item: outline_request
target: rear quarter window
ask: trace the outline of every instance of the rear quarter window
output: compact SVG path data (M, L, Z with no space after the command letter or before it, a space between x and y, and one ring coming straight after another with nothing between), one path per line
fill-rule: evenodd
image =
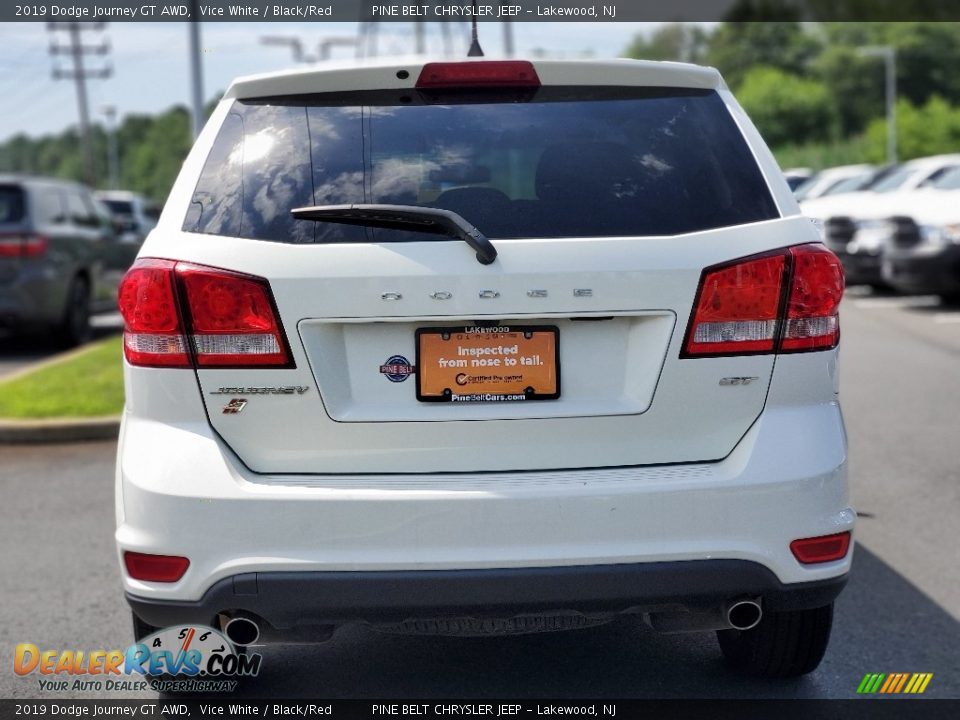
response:
M18 186L8 185L0 186L0 223L19 223L24 219L25 213L25 207L24 192L22 188Z
M437 240L438 236L293 219L289 210L304 206L361 203L382 203L439 207L457 212L491 238L524 238L674 235L777 218L777 209L750 150L719 95L713 91L661 88L545 88L530 97L430 97L411 91L358 92L235 101L205 163L183 225L185 231L294 243Z

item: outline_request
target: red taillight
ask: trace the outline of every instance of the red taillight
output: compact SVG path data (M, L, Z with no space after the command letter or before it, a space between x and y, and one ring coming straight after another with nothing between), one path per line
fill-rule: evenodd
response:
M190 318L191 336L197 364L201 366L286 366L289 361L285 340L274 309L268 283L263 279L182 263L177 265L176 272L185 291Z
M790 545L791 552L798 561L804 564L811 564L835 561L845 557L849 549L851 535L849 531L841 533L824 536L794 540Z
M844 277L842 265L837 257L821 245L804 245L791 248L793 267L790 295L787 308L785 325L780 348L782 352L832 348L839 342L839 325L838 310L844 289Z
M710 355L760 353L772 352L774 348L786 261L786 256L781 253L742 260L725 266L709 269L704 273L685 347L687 355Z
M540 80L532 63L525 61L474 61L470 62L448 62L428 63L424 66L415 86L421 89L454 88L458 87L471 88L483 87L492 88L535 88L540 86Z
M821 245L811 244L746 258L707 269L703 272L681 357L706 357L829 349L839 342L838 308L844 287L842 267L835 255Z
M182 578L189 566L190 562L187 557L146 554L133 552L124 552L124 563L127 571L131 578L144 581L169 583L177 581Z
M119 306L125 322L125 355L131 365L170 367L192 367L191 355L198 367L290 367L290 356L267 281L263 279L208 267L163 260L145 259L137 261L124 277L119 289Z
M48 245L48 237L41 235L6 235L0 237L0 257L37 257L46 253Z
M130 364L139 366L190 367L186 338L179 312L174 283L174 262L165 260L146 259L137 261L125 275L118 289L118 305L125 322L124 335L124 349L126 358Z

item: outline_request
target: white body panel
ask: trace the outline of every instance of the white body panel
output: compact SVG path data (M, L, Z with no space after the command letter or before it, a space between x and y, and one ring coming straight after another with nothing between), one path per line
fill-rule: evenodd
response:
M807 582L846 573L851 559L815 566L802 566L788 552L792 539L851 530L855 520L846 490L846 444L841 415L833 393L835 352L827 375L820 355L780 357L767 409L729 457L720 463L585 471L387 476L266 476L250 473L196 416L202 412L196 394L181 392L177 371L151 371L166 376L133 402L150 402L157 415L150 421L125 413L117 478L120 498L117 537L120 549L188 555L192 564L183 580L171 585L124 580L128 592L154 598L198 599L216 580L238 573L278 570L391 570L526 567L727 558L755 560L772 570L783 583ZM197 543L196 527L214 542ZM812 396L811 386L826 390Z
M910 202L914 192L926 192L922 186L934 176L946 168L960 167L960 155L941 155L918 159L905 163L903 167L911 171L901 186L894 192L879 192L863 191L810 199L800 203L803 214L809 217L823 220L836 216L847 216L857 219L875 219L892 215L891 208Z

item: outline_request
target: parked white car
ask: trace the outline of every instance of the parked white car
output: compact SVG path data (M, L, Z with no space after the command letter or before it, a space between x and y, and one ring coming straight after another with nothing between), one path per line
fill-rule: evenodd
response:
M851 192L857 190L873 176L875 169L873 165L867 164L856 164L833 167L825 169L813 175L793 191L798 201L809 200L842 192Z
M881 287L887 284L881 275L883 252L888 236L887 218L913 203L917 193L932 191L938 180L960 168L960 154L948 154L911 160L890 171L864 191L824 197L803 202L800 206L804 214L820 222L823 228L827 247L840 256L849 284L865 284Z
M176 623L214 624L238 644L328 635L337 626L358 621L395 632L477 634L579 628L631 613L661 630L717 630L723 655L738 669L767 677L794 676L814 670L828 645L833 604L850 571L855 514L847 493L845 433L837 393L838 308L843 290L842 268L798 207L772 156L715 69L640 61L501 61L429 62L419 58L254 76L232 83L186 161L159 221L121 287L127 396L117 463L117 545L137 637Z

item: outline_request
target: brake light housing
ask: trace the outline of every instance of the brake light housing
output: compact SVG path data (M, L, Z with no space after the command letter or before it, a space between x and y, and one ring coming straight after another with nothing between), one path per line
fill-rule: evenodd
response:
M119 307L124 320L124 349L127 362L136 366L195 368L211 367L230 368L263 367L282 368L295 367L268 281L259 277L190 263L148 258L138 260L125 275L119 290Z
M839 259L822 244L806 244L751 256L707 268L702 274L681 354L682 358L804 352L835 348L839 341L838 309L844 288L843 270Z
M501 61L435 62L424 65L416 83L417 89L466 88L539 88L541 82L534 66L528 61L507 60Z
M49 241L45 235L31 234L26 235L16 234L8 235L3 233L0 237L0 257L28 258L41 256L46 253Z

